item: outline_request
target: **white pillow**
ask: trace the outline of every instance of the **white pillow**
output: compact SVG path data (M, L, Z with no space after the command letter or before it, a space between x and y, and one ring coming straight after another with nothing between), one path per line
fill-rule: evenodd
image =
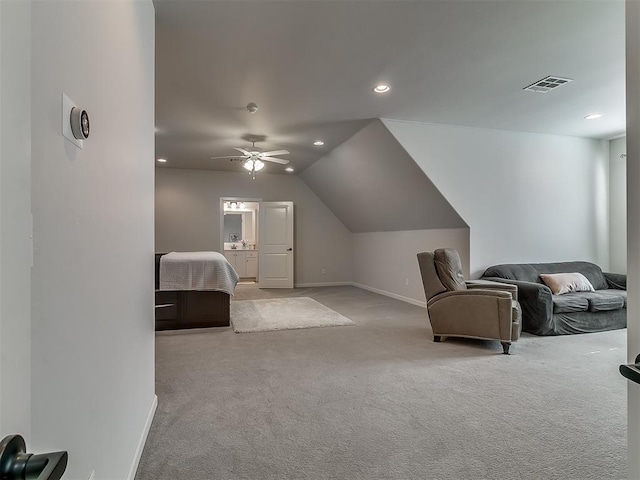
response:
M588 291L593 292L595 289L586 277L580 273L574 273L542 274L540 276L543 281L551 290L553 294L558 295L571 292Z

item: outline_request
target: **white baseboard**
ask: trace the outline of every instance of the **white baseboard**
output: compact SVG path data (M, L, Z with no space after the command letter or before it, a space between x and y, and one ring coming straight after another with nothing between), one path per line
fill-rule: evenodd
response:
M418 306L426 308L426 302L417 300L407 297L390 292L389 292L372 287L354 282L350 284L362 289L386 296L408 303Z
M143 451L150 429L157 408L158 402L157 394L155 395L141 436L135 454L128 476L127 475L128 480L135 480L135 477L137 470Z
M298 283L294 285L297 288L313 287L336 286L349 286L354 284L351 282L325 282L323 283Z

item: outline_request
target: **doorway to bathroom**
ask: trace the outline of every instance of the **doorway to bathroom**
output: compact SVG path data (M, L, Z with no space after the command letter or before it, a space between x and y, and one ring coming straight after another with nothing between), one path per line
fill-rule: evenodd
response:
M259 249L258 228L260 199L232 197L222 197L220 203L221 218L220 233L221 251L237 272L240 278L239 284L254 284L258 282L259 268Z

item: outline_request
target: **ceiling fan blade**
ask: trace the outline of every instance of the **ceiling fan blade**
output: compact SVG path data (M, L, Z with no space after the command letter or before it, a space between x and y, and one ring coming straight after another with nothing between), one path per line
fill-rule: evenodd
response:
M278 155L289 154L290 152L286 150L276 150L274 151L261 152L263 156L273 156Z
M230 155L228 156L210 157L210 159L241 159L246 158L246 156L232 155Z
M259 158L261 159L260 160L268 161L280 164L285 164L289 163L289 160L279 159L280 158L267 157L263 156Z
M240 152L244 155L250 155L250 154L247 150L237 147L232 147L236 150Z

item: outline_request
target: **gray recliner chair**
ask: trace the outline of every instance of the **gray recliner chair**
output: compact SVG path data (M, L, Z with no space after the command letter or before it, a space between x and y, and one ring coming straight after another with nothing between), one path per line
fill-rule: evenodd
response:
M465 281L462 272L461 262L457 251L453 249L438 249L433 252L422 252L417 255L427 302L427 309L434 336L434 341L439 342L441 338L450 336L497 340L502 343L504 354L508 354L512 342L518 340L521 332L521 313L517 298L517 286L489 281Z

